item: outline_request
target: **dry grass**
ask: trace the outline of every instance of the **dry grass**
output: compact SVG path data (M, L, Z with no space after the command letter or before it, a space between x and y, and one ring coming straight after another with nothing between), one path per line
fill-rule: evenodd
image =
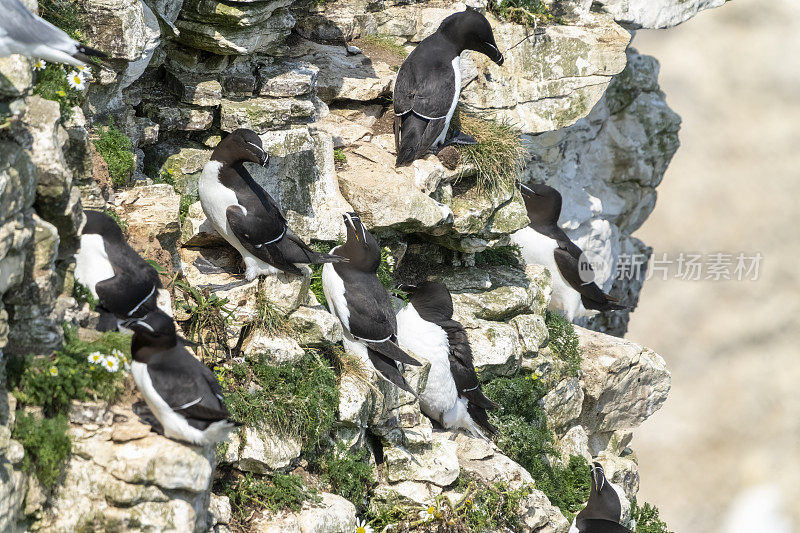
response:
M458 145L461 155L461 163L468 168L473 166L476 170L478 192L488 191L492 192L511 191L524 166L527 152L522 143L520 131L507 120L496 121L487 117L463 112L459 110L453 119L453 127L475 137L477 145Z

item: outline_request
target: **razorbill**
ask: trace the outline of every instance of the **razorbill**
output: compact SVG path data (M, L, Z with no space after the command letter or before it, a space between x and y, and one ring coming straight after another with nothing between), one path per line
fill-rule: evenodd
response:
M424 282L417 285L405 285L400 288L410 294L410 302L397 313L398 332L397 337L401 346L430 361L431 366L425 388L419 392L421 410L429 417L440 423L445 429L460 428L466 430L475 437L486 439L480 427L495 435L496 430L489 421L486 410L496 408L495 404L483 394L474 368L472 352L465 329L460 322L453 320L453 305L451 296L446 286L439 282Z
M548 268L552 276L552 295L549 310L561 312L570 322L581 317L593 316L599 311L627 309L618 300L603 292L593 280L594 276L591 264L578 246L573 243L557 223L561 212L562 200L560 193L552 187L541 184L526 185L520 184L522 194L531 222L529 226L518 231L511 235L511 242L520 246L523 258L528 263L540 264Z
M376 240L365 228L359 217L354 213L345 213L343 217L346 225L347 243L334 248L331 253L347 258L349 262L328 263L323 266L322 275L323 288L330 310L342 323L344 332L344 346L346 350L356 356L365 364L369 363L385 378L404 390L416 395L403 376L398 363L419 366L419 362L404 352L397 344L397 322L388 293L376 276L380 261L380 249Z
M229 419L229 413L223 401L222 390L213 372L190 354L181 339L177 336L173 319L157 309L143 317L126 321L124 326L134 331L131 346L132 359L131 372L137 387L151 411L161 424L166 437L200 445L213 444L225 439L229 431L238 424Z
M80 250L76 256L75 279L87 288L98 301L96 309L101 315L99 330L116 329L120 321L143 316L158 308L171 316L172 312L170 294L163 288L157 271L148 263L127 243L119 226L111 217L102 212L85 210L86 220L80 239Z
M620 524L622 517L621 488L610 482L606 478L601 463L593 462L591 469L592 478L590 495L586 506L581 512L577 514L568 533L632 533L630 529Z
M85 66L90 56L105 58L106 54L77 42L60 29L40 17L32 14L20 0L0 0L0 5L4 13L0 23L0 57L16 54L43 59L50 62L67 64L75 66Z
M422 41L405 60L398 71L394 91L394 130L397 155L396 166L407 164L426 155L429 150L436 152L450 143L476 144L475 138L456 131L450 139L445 138L461 92L460 54L465 50L472 50L485 54L500 66L503 62L503 54L498 50L489 21L480 13L471 9L448 16L443 20L436 32Z
M242 255L246 269L245 276L249 282L261 275L275 274L281 271L302 276L298 264L336 262L344 259L331 255L318 253L310 248L288 228L287 222L279 207L268 193L256 183L244 166L245 161L267 166L268 156L262 146L262 141L256 133L247 129L237 129L220 142L212 153L210 161L206 164L199 182L199 195L203 211L216 230Z

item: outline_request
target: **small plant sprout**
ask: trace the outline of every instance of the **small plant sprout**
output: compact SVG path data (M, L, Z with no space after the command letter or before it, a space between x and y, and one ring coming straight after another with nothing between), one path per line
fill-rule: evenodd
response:
M68 75L68 82L70 86L74 89L81 91L85 89L86 85L84 75L80 72L73 70Z
M355 533L374 533L373 528L369 525L368 525L367 521L362 519L357 519L356 524Z
M57 377L59 373L58 370L59 369L55 366L51 366L49 369L49 374L54 377Z
M102 365L107 372L112 373L116 372L119 368L119 361L116 357L112 356L108 356L103 360Z
M101 365L106 357L101 353L97 351L96 351L90 354L87 358L88 362L91 364L97 365Z
M47 64L45 60L41 59L37 59L34 64L33 66L34 70L39 71L43 70L46 66Z

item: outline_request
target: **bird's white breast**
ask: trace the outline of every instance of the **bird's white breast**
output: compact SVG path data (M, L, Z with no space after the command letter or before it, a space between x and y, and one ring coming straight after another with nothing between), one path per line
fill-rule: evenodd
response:
M571 287L562 276L555 261L554 252L558 245L557 241L527 226L511 235L511 242L520 246L523 259L527 264L538 264L544 266L550 271L552 279L552 294L549 309L563 313L569 321L581 316L586 316L587 311L582 304L580 294Z
M207 163L204 168L199 183L199 195L202 208L208 219L220 233L226 236L231 233L227 221L227 216L226 211L229 206L238 204L235 192L222 184L219 180L219 173L222 166L221 162L212 160Z
M397 313L398 334L398 344L419 356L429 361L431 365L427 383L424 389L419 391L421 407L432 417L441 421L442 415L452 409L457 399L457 389L450 368L449 358L450 348L448 337L444 329L437 325L421 318L413 305L409 304Z
M75 279L89 289L93 296L97 299L96 284L100 282L114 277L114 271L105 248L105 244L103 238L97 234L83 234L80 239L81 243L80 250L76 256Z
M450 123L458 103L460 95L462 79L460 65L460 56L456 56L452 61L451 65L454 72L454 92L450 106L447 112L445 124L443 130L434 142L435 147L444 143L444 142L448 132Z
M329 311L340 320L344 328L349 332L349 318L350 314L345 297L345 290L344 282L335 270L333 264L327 263L323 265L322 274L323 291L327 300ZM331 250L332 254L338 247Z
M151 411L163 426L165 436L198 444L204 444L206 439L202 431L191 426L183 416L176 414L154 387L145 363L134 361L131 365L131 372L138 389Z

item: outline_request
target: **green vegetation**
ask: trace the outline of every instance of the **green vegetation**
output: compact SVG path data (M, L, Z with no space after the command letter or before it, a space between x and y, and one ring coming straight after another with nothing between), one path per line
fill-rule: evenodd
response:
M225 493L230 499L231 506L237 518L242 521L247 519L252 509L264 509L274 512L285 510L299 511L305 501L314 501L318 498L315 491L309 489L300 476L292 475L275 474L270 477L259 477L247 472L234 480L228 480L224 482L223 487Z
M119 332L105 332L96 340L89 342L78 339L76 330L65 324L64 331L64 343L62 348L48 357L15 358L9 365L7 378L10 389L21 404L43 407L44 416L51 417L61 414L67 414L71 400L96 400L100 399L110 402L114 401L123 390L124 373L117 371L124 362L130 360L130 336ZM88 357L97 351L104 356L116 354L118 366L112 370L105 368L102 361L90 362Z
M374 471L369 460L369 453L367 449L363 448L354 453L349 451L340 443L337 448L324 456L321 467L323 477L331 486L333 492L347 499L359 508L363 508L366 504L373 485L375 481Z
M522 265L521 252L520 247L515 244L494 248L488 248L482 252L475 254L475 266L518 266Z
M136 166L131 141L122 131L115 127L113 120L106 126L102 126L97 130L98 138L93 142L96 148L107 164L110 177L114 186L118 187L127 186Z
M405 58L409 55L404 46L397 44L393 36L382 34L363 35L362 39L366 44L374 46L381 49L386 52L399 56L399 58Z
M502 406L501 410L490 412L490 419L498 429L497 444L503 452L530 472L536 483L536 488L543 491L554 505L558 506L567 517L577 512L588 498L590 487L589 465L583 457L572 456L567 466L551 465L546 456L555 454L554 438L547 426L546 413L538 402L547 392L547 387L534 373L530 375L496 379L484 385L484 391L490 399Z
M342 163L347 162L347 157L343 150L341 149L334 149L334 160L337 162Z
M33 92L45 99L58 102L60 107L61 122L67 122L72 116L74 106L80 105L83 100L84 96L83 92L70 86L68 81L67 72L62 65L54 64L47 64L44 69L36 73L36 79Z
M322 279L322 272L323 264L311 264L310 267L312 272L310 289L320 304L327 307L327 300L324 294ZM310 243L310 247L316 251L322 253L330 253L330 250L338 245L343 244L343 241L314 241Z
M67 416L61 415L54 418L38 418L34 415L27 414L22 410L18 410L12 436L23 445L25 452L22 465L23 470L28 473L34 473L39 481L44 487L49 488L55 484L71 452L71 441L67 433L69 426Z
M635 499L631 502L631 521L635 523L634 533L671 533L666 523L660 520L658 509L646 502L640 507Z
M534 27L541 23L549 21L555 20L547 5L541 0L501 0L498 2L490 2L487 6L488 11L492 12L500 18L510 22Z
M272 335L282 334L291 336L293 334L291 325L286 317L286 313L269 300L263 292L259 291L256 297L255 308L255 314L248 327L265 332Z
M332 368L318 353L311 351L299 362L276 366L268 364L263 355L256 361L251 360L224 368L220 367L215 368L226 391L226 403L234 419L250 425L265 425L280 435L300 440L304 452L309 454L319 446L322 439L328 435L335 421L339 398L336 376Z
M75 281L73 287L73 296L78 303L79 304L88 303L90 308L90 309L94 310L97 303L97 299L93 296L91 292L88 288L77 281Z
M579 349L579 341L576 333L573 324L560 314L546 311L546 324L548 328L549 336L549 346L553 355L565 363L561 373L560 377L573 377L577 376L580 369L581 357Z
M520 502L531 493L532 486L524 485L517 489L510 489L506 483L499 482L472 492L467 491L467 496L463 501L464 505L458 514L471 531L517 531L523 528L518 516ZM465 482L460 480L461 485Z
M175 284L182 294L182 298L178 303L178 308L184 311L189 317L183 321L182 327L190 340L197 343L202 348L204 356L214 354L219 351L225 354L229 353L227 329L234 310L229 308L227 298L221 298L207 289L201 289L193 287L184 281L177 281Z
M390 248L384 246L381 250L381 259L377 273L378 278L381 283L386 289L388 291L397 297L407 301L407 294L404 292L397 289L394 277L395 267L395 261L390 249Z
M181 196L180 203L179 214L181 225L182 225L188 213L190 206L198 200L198 196L194 195L185 194Z
M461 129L464 133L474 136L478 143L477 145L458 145L464 166L476 168L478 192L487 191L491 192L512 191L516 180L522 170L527 152L522 143L520 131L506 120L497 121L481 116L466 113L459 111L454 115L452 129Z
M122 230L123 234L127 233L128 227L127 222L120 217L115 211L111 210L105 210L104 213L114 220L120 228Z
M83 25L80 18L77 6L74 2L67 0L41 0L38 5L39 15L52 24L66 32L71 38L81 41L85 40L85 35L83 32Z

